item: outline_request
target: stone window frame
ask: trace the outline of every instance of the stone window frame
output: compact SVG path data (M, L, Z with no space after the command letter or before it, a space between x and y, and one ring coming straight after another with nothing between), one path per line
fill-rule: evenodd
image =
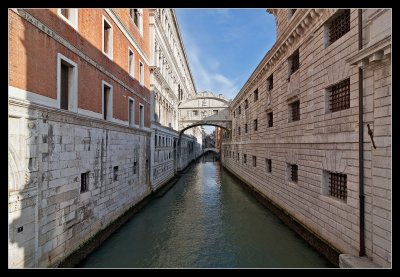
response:
M102 110L103 120L109 120L110 122L113 118L113 86L107 82L103 80L102 81ZM104 119L105 106L104 105L105 100L104 97L104 87L106 86L110 88L110 89L107 101L107 117L108 118Z
M118 178L119 166L114 166L113 169L113 182L116 181L118 181Z
M247 154L243 154L243 164L246 164L247 162Z
M111 60L113 60L113 27L109 20L103 15L102 16L102 53L106 56ZM105 21L110 27L110 33L109 35L110 37L108 41L109 43L108 48L109 46L109 53L105 52L104 45L105 34L104 29Z
M301 119L301 108L300 103L301 105L300 99L296 97L291 101L288 104L288 123L300 121ZM298 101L299 105L299 119L295 120L293 120L293 112L294 106Z
M348 77L325 88L325 114L338 112L339 111L347 110L351 108L351 102L350 98L351 94L351 82L350 77ZM338 86L344 83L346 82L350 83L348 85L349 88L348 95L349 100L348 101L349 107L340 109L333 111L332 110L329 104L332 93L332 89L336 86Z
M133 25L136 27L139 32L139 33L143 38L143 8L130 8L129 11L129 16L132 21ZM139 27L134 21L134 19L131 14L131 10L135 10L135 9L137 10L138 20Z
M258 101L259 97L259 92L257 87L256 91L255 89L253 93L254 95L254 102Z
M135 78L135 53L128 45L128 73L130 77ZM132 61L130 61L130 53L132 53Z
M267 89L268 91L272 91L273 89L274 82L273 81L273 73L271 73L269 77L267 79Z
M139 61L139 82L142 87L144 86L144 79L145 71L144 64L141 60L140 58Z
M128 124L130 127L134 127L135 125L135 99L131 98L133 97L128 96ZM130 113L129 106L130 101L134 102L133 103L132 107L133 107L132 119L132 123L131 125L129 114Z
M258 131L258 119L254 119L253 122L253 131Z
M144 128L144 117L145 113L144 108L145 108L143 104L139 103L139 126L140 128Z
M287 163L287 180L292 183L297 184L298 184L299 180L299 173L298 175L299 169L298 164L291 163ZM292 175L293 171L292 169L296 169L296 180L293 180L293 178L294 176Z
M253 154L252 159L252 163L253 167L256 167L257 165L257 156L254 156Z
M322 170L322 195L343 203L347 203L348 195L348 180L347 176L348 174L342 172L338 172L330 170ZM331 195L329 187L330 185L330 178L329 180L330 174L338 174L345 175L346 179L346 199L342 199L338 197Z
M331 45L332 45L341 38L347 34L351 31L351 9L337 9L337 10L329 19L324 22L324 44L325 48L327 48ZM333 22L343 15L347 10L350 14L349 15L349 30L341 35L341 36L335 39L334 41L330 42L330 40L331 26Z
M272 159L265 158L266 165L266 169L267 173L272 173Z
M291 75L292 75L299 71L300 69L301 64L300 63L300 47L299 47L289 56L288 61L288 70L289 75L288 79L290 80ZM298 62L297 60L298 65L297 69L293 70L293 61L297 56L298 58Z
M60 53L57 53L57 107L61 110L61 64L65 64L69 67L68 78L68 111L78 112L78 67L77 63L66 57Z
M81 180L80 193L84 193L88 191L89 191L90 177L90 171L86 171L86 172L81 173Z
M267 111L267 128L272 128L273 126L273 111Z
M78 31L78 9L76 8L69 8L67 9L70 14L70 18L65 17L61 12L62 8L58 8L57 11L58 16L63 20L77 31Z

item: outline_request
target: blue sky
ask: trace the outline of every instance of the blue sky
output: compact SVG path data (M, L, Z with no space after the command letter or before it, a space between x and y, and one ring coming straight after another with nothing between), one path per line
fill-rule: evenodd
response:
M275 41L275 18L264 9L176 9L180 29L197 91L209 90L216 94L222 93L227 99L233 99L242 87L263 57L272 46Z

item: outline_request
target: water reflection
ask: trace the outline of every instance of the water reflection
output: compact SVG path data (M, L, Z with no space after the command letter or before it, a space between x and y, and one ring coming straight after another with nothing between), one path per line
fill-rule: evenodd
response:
M213 161L215 157L209 155L200 160L195 167L182 177L163 197L155 199L107 240L80 265L81 267L104 268L102 267L137 268L164 267L181 268L220 267L238 268L254 267L258 268L283 267L332 267L330 263L287 227L221 168L218 162Z

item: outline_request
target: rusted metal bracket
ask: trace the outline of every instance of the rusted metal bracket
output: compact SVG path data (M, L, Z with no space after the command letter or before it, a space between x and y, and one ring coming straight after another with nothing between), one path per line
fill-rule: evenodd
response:
M370 125L368 124L367 123L368 133L371 139L371 141L373 145L374 149L376 149L376 146L374 142L373 135L373 130L370 129Z

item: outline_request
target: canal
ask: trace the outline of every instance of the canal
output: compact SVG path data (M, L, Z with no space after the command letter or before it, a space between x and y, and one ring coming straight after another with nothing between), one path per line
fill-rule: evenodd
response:
M93 268L281 268L317 268L334 267L327 260L284 224L273 214L253 197L249 191L223 169L218 162L213 162L214 158L209 156L200 159L166 194L152 200L149 204L134 216L82 262L78 267Z

